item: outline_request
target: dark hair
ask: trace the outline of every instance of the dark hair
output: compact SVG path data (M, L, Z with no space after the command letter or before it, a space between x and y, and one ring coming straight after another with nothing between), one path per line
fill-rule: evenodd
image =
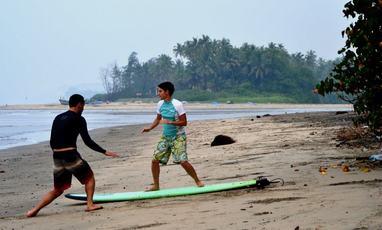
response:
M86 104L85 103L85 101L83 96L78 94L74 94L70 97L69 101L69 105L70 107L74 107L78 105L80 103Z
M172 96L173 92L174 94L175 89L174 85L171 82L167 81L168 82L163 82L158 85L158 87L166 91L167 89L169 92L170 96Z

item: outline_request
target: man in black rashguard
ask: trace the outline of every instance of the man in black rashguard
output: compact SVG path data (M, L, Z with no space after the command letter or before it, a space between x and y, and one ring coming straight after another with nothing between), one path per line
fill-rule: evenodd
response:
M103 207L93 204L93 197L95 185L94 175L89 165L80 155L77 151L76 141L79 134L81 136L84 142L88 147L95 151L102 153L107 156L114 157L118 157L118 154L110 151L106 151L91 139L88 133L86 121L81 115L84 109L85 103L84 99L81 95L75 94L69 98L69 110L59 115L54 119L51 132L50 144L53 151L54 169L54 188L43 196L42 200L32 209L27 212L27 217L35 217L40 210L62 194L64 190L68 189L71 185L72 174L84 185L87 196L87 207L86 211L93 211Z

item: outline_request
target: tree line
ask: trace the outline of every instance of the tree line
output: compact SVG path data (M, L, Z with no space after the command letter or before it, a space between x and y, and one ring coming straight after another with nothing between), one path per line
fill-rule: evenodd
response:
M270 43L266 46L259 47L251 44L245 43L239 47L234 47L229 40L224 38L220 40L212 39L204 34L201 38L194 38L181 44L177 43L173 50L175 58L162 54L145 62L140 62L137 53L133 52L129 55L127 64L119 67L116 63L101 70L101 78L107 94L95 96L97 97L113 101L123 98L152 98L156 96L156 86L161 82L168 80L175 84L177 96L180 100L200 101L242 97L250 100L259 96L270 97L277 95L281 102L302 102L306 103L337 102L336 97L320 97L312 93L316 83L326 78L339 60L326 60L317 57L313 50L306 53L289 53L282 44Z

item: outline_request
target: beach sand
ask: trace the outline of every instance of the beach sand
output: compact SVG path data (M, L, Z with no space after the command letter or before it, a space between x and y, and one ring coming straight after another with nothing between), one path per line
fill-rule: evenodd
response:
M382 229L382 171L380 167L374 167L369 171L354 167L355 157L371 155L376 149L350 148L345 146L337 147L336 132L342 127L348 126L351 122L348 114L337 115L333 112L293 114L257 118L253 117L234 119L190 122L187 128L189 158L201 179L207 184L253 179L259 176L265 176L269 179L281 178L285 181L285 185L274 184L262 190L253 188L199 195L128 202L108 203L103 204L104 209L92 213L84 212L85 207L84 202L70 200L62 196L45 208L34 218L25 218L24 213L34 206L52 186L52 166L51 151L47 142L34 145L14 148L0 151L0 176L1 180L0 199L0 229L296 229ZM92 167L96 178L96 193L104 193L130 191L141 191L152 182L150 167L152 152L160 134L160 128L146 134L141 134L142 125L95 129L90 135L103 147L121 154L121 158L111 159L92 151L79 142L79 151ZM161 167L161 188L168 188L194 185L193 181L180 166L172 164ZM238 142L230 145L211 147L210 144L215 136L221 134L229 135ZM83 193L84 188L74 177L72 187L66 192ZM340 167L345 164L350 165L350 172L344 172ZM319 172L320 165L328 169L325 175Z

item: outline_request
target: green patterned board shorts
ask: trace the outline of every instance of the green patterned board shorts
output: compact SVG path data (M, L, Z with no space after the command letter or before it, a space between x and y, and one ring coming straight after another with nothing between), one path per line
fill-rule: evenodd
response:
M173 161L174 163L178 164L182 162L183 161L188 161L188 159L186 149L186 135L178 135L174 137L171 137L161 136L156 148L154 151L153 160L157 160L162 164L166 165L169 160L170 156L171 155L172 155Z

